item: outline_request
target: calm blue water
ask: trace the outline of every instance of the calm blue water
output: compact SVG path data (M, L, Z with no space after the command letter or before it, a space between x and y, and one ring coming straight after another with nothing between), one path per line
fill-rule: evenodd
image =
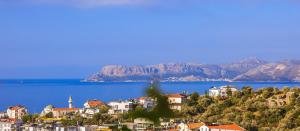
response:
M51 104L57 107L67 107L68 105L67 101L70 94L73 98L74 104L77 107L82 107L85 101L91 99L98 99L106 102L114 100L133 98L139 97L144 95L144 91L148 84L148 83L107 83L84 83L77 79L65 80L67 79L62 79L58 80L0 80L0 111L5 109L9 106L19 104L25 105L31 113L39 113L46 105ZM226 82L191 82L187 83L183 82L179 82L175 83L161 83L161 88L164 93L179 93L185 91L189 93L196 92L202 94L212 86L233 85L237 86L240 88L244 86L253 86L254 88L275 86L280 88L284 86L294 87L295 86L300 86L300 83L266 83L268 82L261 83L239 82L230 83Z

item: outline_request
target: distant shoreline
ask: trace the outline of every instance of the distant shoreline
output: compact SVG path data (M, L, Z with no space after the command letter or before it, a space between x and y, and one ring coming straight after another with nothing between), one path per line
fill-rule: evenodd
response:
M218 82L222 83L220 82L231 83L299 83L300 85L300 82L298 81L160 81L160 83L194 83L211 82ZM84 81L80 80L80 82L87 83L147 83L150 81Z

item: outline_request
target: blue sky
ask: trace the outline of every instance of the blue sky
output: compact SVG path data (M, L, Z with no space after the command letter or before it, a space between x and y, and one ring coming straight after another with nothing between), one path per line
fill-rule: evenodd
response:
M254 56L267 60L296 59L300 56L300 3L292 0L281 1L273 0L267 0L263 2L259 0L229 0L225 2L214 0L8 0L0 0L0 78L83 78L94 72L98 71L102 66L110 64L137 65L177 62L210 63L227 63L247 57Z

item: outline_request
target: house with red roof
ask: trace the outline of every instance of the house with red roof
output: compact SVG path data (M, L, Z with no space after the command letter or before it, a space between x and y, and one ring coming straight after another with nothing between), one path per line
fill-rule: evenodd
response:
M84 107L87 108L98 108L102 106L105 106L105 103L99 100L88 100L85 104L84 102Z
M245 131L245 129L241 127L234 123L232 124L210 124L206 123L200 127L199 130L202 131Z
M149 97L142 97L135 99L136 100L138 104L147 109L152 109L153 108L155 103L153 98Z
M95 114L100 112L100 108L101 106L105 106L107 105L103 102L99 100L88 100L88 101L84 103L84 109L83 107L80 111L81 116L88 118L90 118Z
M12 106L7 109L7 116L12 119L20 119L25 115L27 114L27 110L24 106L20 105L15 105L17 106Z
M4 118L0 119L0 131L9 131L20 130L20 126L22 125L22 120L19 120L11 118Z
M80 109L78 108L74 108L73 105L73 101L71 96L70 95L68 102L69 107L59 108L55 108L54 106L50 105L46 106L43 111L42 110L41 116L43 116L51 112L53 113L53 117L56 118L63 118L61 117L65 116L70 113L76 113L80 111Z
M167 97L170 104L170 108L174 110L178 110L180 111L182 107L182 104L186 101L187 97L187 95L183 94L167 94L166 97Z

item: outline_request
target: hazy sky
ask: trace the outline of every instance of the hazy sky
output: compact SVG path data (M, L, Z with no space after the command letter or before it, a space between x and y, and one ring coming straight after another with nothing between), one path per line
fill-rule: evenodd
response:
M82 78L98 70L103 66L109 64L115 64L134 65L179 62L208 63L225 63L251 56L256 56L262 59L270 60L291 59L299 59L300 53L300 2L289 0L253 0L229 0L225 2L221 0L0 0L0 78Z

